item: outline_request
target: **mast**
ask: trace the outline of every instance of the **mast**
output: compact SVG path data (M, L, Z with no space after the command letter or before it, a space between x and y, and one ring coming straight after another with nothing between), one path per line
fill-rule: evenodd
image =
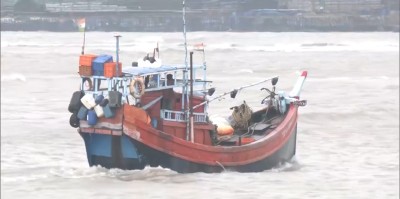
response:
M118 77L119 71L119 66L118 68L119 64L119 38L122 36L118 35L113 36L116 38L116 73Z
M184 39L185 55L185 65L186 69L185 67L186 71L188 69L187 56L187 45L186 30L186 18L185 20L186 11L185 0L183 0L183 33Z
M185 0L183 0L183 6L182 10L183 16L183 34L184 38L185 56L185 61L184 59L185 68L183 76L183 80L182 97L182 110L186 111L185 112L186 128L186 140L190 140L190 134L189 115L189 99L188 82L189 84L188 77L188 73L187 75L189 68L188 70L187 53L187 47L186 28L186 18L185 20L186 13L186 9Z
M190 114L189 112L190 128L190 139L193 144L194 140L194 118L193 111L193 81L193 52L190 52L190 95L189 108Z

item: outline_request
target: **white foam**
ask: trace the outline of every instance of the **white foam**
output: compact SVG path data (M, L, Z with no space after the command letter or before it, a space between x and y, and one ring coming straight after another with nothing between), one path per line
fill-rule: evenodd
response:
M26 82L26 77L23 75L18 73L14 73L12 74L8 74L10 75L4 74L1 76L1 82L13 81L17 81Z
M5 183L22 182L26 182L33 181L41 179L45 179L49 177L49 175L47 174L32 174L34 175L23 176L19 176L7 177L3 176L1 179L2 182Z

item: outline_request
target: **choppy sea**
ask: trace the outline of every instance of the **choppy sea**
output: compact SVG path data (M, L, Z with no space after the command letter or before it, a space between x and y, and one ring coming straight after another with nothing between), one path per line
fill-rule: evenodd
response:
M299 109L297 153L293 160L274 169L258 173L238 173L229 171L215 174L196 173L192 174L180 174L164 168L146 168L141 171L127 171L88 166L83 141L75 129L69 126L69 114L67 107L72 94L78 87L78 59L82 49L83 33L22 32L1 32L1 198L68 198L97 199L108 198L244 198L361 198L380 199L399 198L399 33L385 32L350 33L270 33L194 32L187 35L189 46L204 41L208 71L208 77L220 93L272 76L279 75L278 90L290 90L301 70L307 70L309 74L300 97L309 101L307 106ZM121 33L120 48L120 58L124 66L130 66L132 62L142 57L159 43L161 58L165 64L184 64L183 33ZM115 55L115 32L86 32L85 53ZM210 113L217 115L229 114L229 98L210 104ZM243 97L258 103L262 98L262 92L249 90Z

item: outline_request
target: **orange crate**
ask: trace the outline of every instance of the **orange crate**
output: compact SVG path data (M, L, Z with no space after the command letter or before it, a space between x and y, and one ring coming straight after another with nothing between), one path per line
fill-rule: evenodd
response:
M81 55L79 61L79 65L82 66L92 66L92 61L97 57L96 55L88 54L83 54L85 55Z
M251 143L255 141L255 139L251 137L242 137L241 140L241 145L243 145ZM237 141L236 144L239 145L239 141Z
M80 66L79 67L79 74L82 76L92 76L92 66L86 66L82 65Z
M118 74L115 72L117 72L116 69L116 62L108 62L110 63L105 63L104 66L104 76L107 77L117 77L122 76L122 64L123 63L119 62L118 67Z

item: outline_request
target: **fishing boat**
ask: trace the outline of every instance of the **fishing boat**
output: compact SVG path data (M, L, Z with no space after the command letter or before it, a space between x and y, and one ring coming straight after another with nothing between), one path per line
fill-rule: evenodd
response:
M80 90L73 93L68 109L71 113L70 125L75 128L84 140L89 166L101 166L106 168L133 169L143 169L147 166L167 168L181 173L204 172L210 173L228 170L243 172L258 172L270 169L292 159L296 152L297 123L298 119L298 106L306 106L306 100L300 100L300 94L308 72L302 71L290 92L276 91L279 76L267 77L263 80L232 89L214 97L216 88L210 86L207 74L204 45L199 45L188 54L185 35L185 60L183 65L164 65L155 54L160 52L157 45L152 56L147 55L139 62L134 62L131 66L123 67L119 60L119 42L120 36L116 36L116 60L110 55L93 55L82 52L79 63L79 72L81 83ZM255 110L245 101L233 107L226 107L226 117L209 118L209 104L227 97L235 98L240 91L257 85L262 85L261 91L266 93L260 100L262 108ZM198 65L192 63L195 51L203 56L202 63Z

